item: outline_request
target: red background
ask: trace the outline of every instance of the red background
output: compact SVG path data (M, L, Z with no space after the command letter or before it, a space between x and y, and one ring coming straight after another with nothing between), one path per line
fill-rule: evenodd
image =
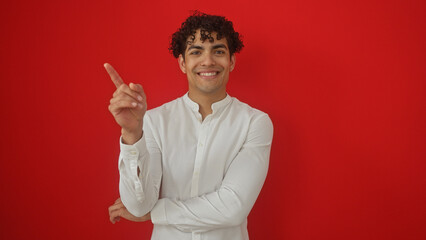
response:
M167 52L169 37L193 9L227 16L244 36L245 48L237 57L237 66L228 85L230 95L268 113L274 122L275 132L268 178L257 202L249 217L250 239L426 239L426 153L425 149L426 1L331 1L302 0L284 1L162 1L19 1L2 2L0 6L0 101L1 105L0 206L0 239L149 239L152 224L122 221L114 226L108 220L107 208L118 196L118 173L117 166L119 129L107 109L114 87L103 68L103 62L111 62L126 81L142 83L148 96L149 107L153 108L184 94L187 88L185 75L178 70L177 61Z

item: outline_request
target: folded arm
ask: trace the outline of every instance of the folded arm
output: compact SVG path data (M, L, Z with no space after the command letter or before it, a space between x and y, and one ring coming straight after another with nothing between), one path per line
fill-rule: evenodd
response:
M246 141L238 154L233 160L228 169L221 185L216 191L197 197L182 201L181 200L165 198L159 199L151 213L151 219L154 224L173 225L183 231L200 232L204 232L214 229L239 225L246 219L256 200L260 192L267 174L273 131L272 123L267 115L263 115L252 122Z

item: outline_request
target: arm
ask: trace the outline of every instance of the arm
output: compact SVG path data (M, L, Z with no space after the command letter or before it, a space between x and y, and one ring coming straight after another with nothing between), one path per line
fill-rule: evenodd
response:
M122 202L120 198L118 198L112 206L110 206L108 210L109 210L110 220L113 224L120 221L121 217L126 219L130 221L139 222L143 222L149 220L150 220L150 212L145 215L141 217L137 217L131 214L127 209Z
M117 88L110 101L109 110L117 123L122 129L122 136L120 142L121 153L119 159L120 183L119 185L121 200L130 213L138 217L143 216L151 210L158 198L161 175L161 155L157 145L151 136L150 128L145 126L143 122L147 107L146 98L145 94L141 85L130 83L129 85L125 84L119 75L111 65L106 63L104 66L116 88Z
M267 172L273 132L272 122L267 115L262 115L253 121L248 134L246 141L239 152L230 165L227 171L220 187L214 192L201 196L182 201L168 198L159 199L157 203L151 212L151 219L154 224L173 225L183 231L203 232L215 229L239 225L246 219L256 200L265 180Z
M145 215L153 208L158 199L162 175L161 160L161 153L157 144L153 138L149 127L150 123L148 117L145 117L144 133L142 138L139 141L132 145L128 145L120 143L121 150L119 160L119 165L120 179L119 188L121 200L129 212L135 216L138 217Z

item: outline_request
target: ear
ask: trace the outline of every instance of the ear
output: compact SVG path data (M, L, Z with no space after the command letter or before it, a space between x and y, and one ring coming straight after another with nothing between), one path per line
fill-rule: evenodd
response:
M235 66L236 61L236 57L234 53L231 57L230 64L230 72L232 72Z
M185 75L186 73L186 64L184 59L181 53L178 58L178 63L181 70Z

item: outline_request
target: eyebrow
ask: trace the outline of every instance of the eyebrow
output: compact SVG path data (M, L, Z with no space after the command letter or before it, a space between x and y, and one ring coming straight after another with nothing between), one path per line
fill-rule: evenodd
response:
M212 49L224 48L227 49L226 45L224 44L217 44L213 46Z
M192 49L196 49L203 50L204 48L200 46L195 45L191 45L188 49L188 51Z
M192 49L204 50L204 47L197 45L192 45L188 48L187 52L188 51ZM226 45L224 44L215 44L215 46L214 44L212 48L213 50L215 49L222 48L227 49Z

